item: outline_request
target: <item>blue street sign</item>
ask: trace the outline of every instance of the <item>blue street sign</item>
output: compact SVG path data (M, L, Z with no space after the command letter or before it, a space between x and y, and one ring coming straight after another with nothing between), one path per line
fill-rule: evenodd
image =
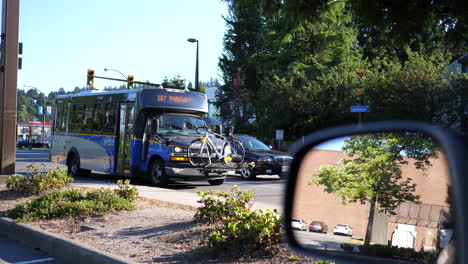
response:
M352 106L351 108L351 112L369 112L369 106Z
M38 115L42 115L43 111L43 107L42 106L38 106Z

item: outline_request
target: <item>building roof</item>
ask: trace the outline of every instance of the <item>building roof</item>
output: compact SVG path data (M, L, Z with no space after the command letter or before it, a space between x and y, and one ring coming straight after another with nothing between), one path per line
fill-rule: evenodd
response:
M468 64L468 53L467 53L461 57L457 60L458 63L463 64Z

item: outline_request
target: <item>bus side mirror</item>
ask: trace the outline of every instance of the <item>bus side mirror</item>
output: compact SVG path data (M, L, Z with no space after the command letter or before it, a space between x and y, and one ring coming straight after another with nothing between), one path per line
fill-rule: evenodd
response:
M153 119L151 122L151 132L152 134L156 134L158 131L159 123L159 119Z

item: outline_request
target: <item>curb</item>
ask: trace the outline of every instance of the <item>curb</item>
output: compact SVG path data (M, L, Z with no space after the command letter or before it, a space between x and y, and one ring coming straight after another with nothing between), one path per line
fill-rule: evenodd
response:
M136 263L132 261L119 256L116 256L100 250L81 244L76 241L67 238L61 237L55 234L42 230L39 228L28 226L24 224L17 223L8 218L0 217L0 234L12 239L23 243L31 247L40 249L49 255L65 263L77 264L81 263L94 264L99 264L103 263L108 264Z

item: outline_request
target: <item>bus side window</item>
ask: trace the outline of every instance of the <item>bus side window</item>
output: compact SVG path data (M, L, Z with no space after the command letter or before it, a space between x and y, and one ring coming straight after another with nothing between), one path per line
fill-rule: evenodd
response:
M83 124L82 131L86 132L90 132L92 128L93 118L93 111L94 105L85 105L85 107L83 119Z
M105 104L99 103L95 105L94 114L94 118L92 131L96 133L98 133L102 132L105 124Z
M64 103L62 103L56 105L56 114L55 127L55 131L61 132L62 130L63 132L62 121L65 114L64 111Z
M115 129L117 125L117 105L115 104L107 104L106 107L104 124L103 133L108 134L113 134L115 133Z
M73 105L71 116L70 132L80 132L82 129L83 122L84 116L84 105L80 104L75 104L77 105Z

